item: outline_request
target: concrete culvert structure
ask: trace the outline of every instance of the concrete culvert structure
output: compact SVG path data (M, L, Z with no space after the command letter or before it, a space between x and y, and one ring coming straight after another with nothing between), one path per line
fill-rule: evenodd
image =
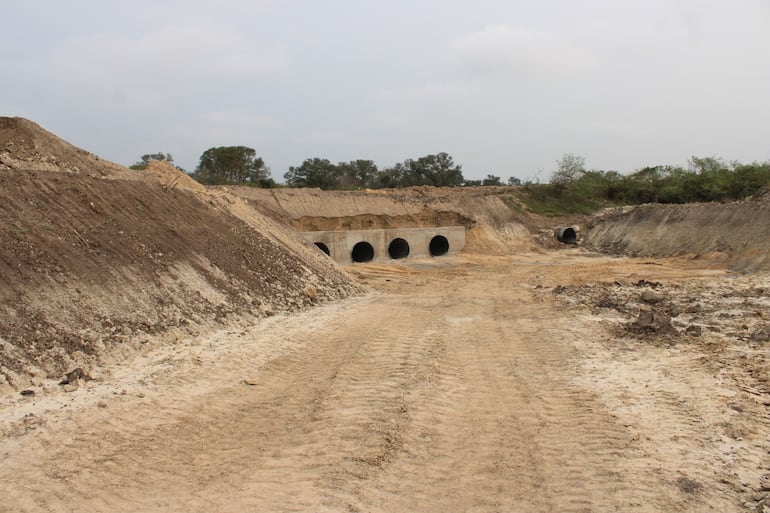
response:
M394 238L390 243L388 248L388 252L389 256L393 259L400 259L405 258L409 255L410 249L408 242L402 238Z
M435 235L431 240L429 244L429 251L431 256L443 256L449 252L449 243L447 238L441 235Z
M351 255L353 262L371 262L374 258L374 250L373 246L369 242L362 241L355 244L352 250Z
M559 242L566 244L577 244L577 233L574 227L560 227L555 230L556 237Z
M330 251L329 247L324 243L322 242L314 242L315 246L317 247L327 255L330 256Z

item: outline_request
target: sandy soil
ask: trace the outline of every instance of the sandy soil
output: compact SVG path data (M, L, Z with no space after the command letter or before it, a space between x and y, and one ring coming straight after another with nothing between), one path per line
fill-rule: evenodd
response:
M91 365L133 354L162 333L182 332L182 336L237 324L242 319L302 308L347 296L357 289L348 276L314 246L304 243L291 228L260 214L241 199L216 191L207 191L174 168L155 164L134 180L100 178L76 172L0 168L0 394L35 386L39 377L60 377L78 366L88 372Z
M652 256L698 255L720 260L724 266L736 271L749 272L770 270L770 239L766 236L770 228L770 188L765 188L747 199L729 203L698 203L679 205L663 205L655 204L611 209L589 221L584 241L591 248L607 253L647 257Z
M740 276L678 260L615 259L572 250L506 257L457 257L395 265L354 266L349 270L373 292L296 314L265 318L246 328L191 338L157 348L119 367L107 368L69 394L53 383L37 396L3 398L0 407L0 498L0 511L154 511L158 512L331 511L362 512L417 511L641 512L770 511L770 394L767 381L768 344L762 333L762 305L770 286L768 275ZM678 298L707 297L727 300L728 310L673 311ZM640 323L643 311L667 315L660 323Z

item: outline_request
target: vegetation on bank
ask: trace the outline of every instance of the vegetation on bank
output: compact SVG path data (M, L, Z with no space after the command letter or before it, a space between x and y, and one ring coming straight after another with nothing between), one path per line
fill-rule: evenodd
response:
M532 212L547 215L589 213L610 206L650 203L674 203L728 201L745 198L770 184L770 161L749 163L729 162L713 157L691 157L687 167L665 165L649 166L627 175L615 171L587 170L584 157L566 153L557 163L557 168L548 183L522 182L514 177L508 178L507 185L522 185L523 201ZM445 152L404 161L380 170L372 160L357 160L334 164L327 159L315 158L307 159L297 166L292 166L283 176L287 187L310 187L328 190L342 190L394 188L424 185L450 187L487 186L504 185L500 178L490 174L483 180L465 180L460 166ZM267 188L284 186L270 178L270 170L252 148L242 146L213 147L203 152L198 166L191 176L202 184L211 185L236 184ZM144 169L151 160L164 160L174 165L171 154L157 153L144 155L132 168Z
M615 171L585 170L584 159L568 154L558 161L558 168L549 184L528 183L523 187L527 206L534 212L547 215L578 213L590 213L604 207L650 203L679 204L693 202L722 202L743 199L770 185L770 162L744 164L737 162L729 162L713 157L692 157L687 168L665 165L646 167L628 175L623 175Z

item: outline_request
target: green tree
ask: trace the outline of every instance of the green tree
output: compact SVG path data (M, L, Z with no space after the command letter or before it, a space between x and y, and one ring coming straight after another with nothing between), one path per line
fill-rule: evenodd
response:
M379 171L375 179L374 188L395 188L404 186L405 166L401 163L397 163L397 164Z
M337 164L337 171L340 177L342 187L347 189L350 188L372 188L376 186L379 171L375 163L371 160L356 160L348 162L341 162Z
M522 185L522 180L516 177L509 177L507 183L509 185Z
M203 184L210 185L229 185L236 184L261 186L270 177L270 170L253 149L245 146L220 146L204 151L200 158L200 162L192 175L194 179Z
M151 161L164 161L170 164L175 166L173 158L171 154L159 152L160 153L148 154L142 155L139 161L130 166L129 165L130 169L138 170L142 170L146 169Z
M486 178L482 180L482 185L485 186L498 186L502 185L501 178L497 176L490 174L488 174Z
M294 166L290 167L288 172L284 174L284 178L290 187L317 187L324 190L341 188L342 182L341 170L327 159L315 158L307 159L299 166Z
M733 180L731 186L731 195L736 199L745 197L755 193L764 187L770 186L770 162L762 163L755 162L750 164L733 163Z
M579 178L582 173L585 172L585 158L580 156L569 153L565 153L557 162L557 170L552 174L551 183L561 188L565 187L569 183Z
M699 189L699 201L719 201L727 199L729 196L731 177L731 170L727 164L721 159L713 157L709 157L699 158L694 156L689 161L690 169L694 171L698 175Z
M455 164L451 156L443 152L438 154L421 157L416 160L409 159L404 162L402 166L403 173L402 178L402 186L420 185L443 186L459 186L463 184L464 180L461 169L461 165Z

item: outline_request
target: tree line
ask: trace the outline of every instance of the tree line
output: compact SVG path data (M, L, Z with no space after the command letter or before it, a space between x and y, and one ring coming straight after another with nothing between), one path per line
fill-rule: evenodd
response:
M503 185L501 178L490 174L483 180L466 180L462 173L462 166L454 162L452 156L442 152L404 161L380 170L373 161L362 159L336 163L317 157L304 160L300 165L290 167L283 177L287 187L310 187L328 190L392 188L424 185L454 187L460 186ZM201 155L199 164L191 174L192 178L205 185L249 185L267 188L280 186L271 177L271 172L261 157L257 157L254 149L243 146L211 147ZM173 164L173 158L170 154L157 153L144 155L130 168L143 170L151 160L161 160ZM521 183L517 178L510 178L507 183L516 184Z
M534 210L543 213L587 212L607 206L624 204L726 201L745 198L770 184L770 161L749 163L727 162L717 157L691 157L687 167L665 165L649 166L626 175L613 171L587 169L584 157L566 153L557 162L557 167L548 183L524 183L524 192ZM466 180L461 168L448 153L438 153L404 161L380 170L371 159L335 163L323 158L310 158L289 169L283 176L286 187L310 187L328 190L394 188L425 185L447 187L504 185L500 177L489 174L484 180ZM204 185L248 185L265 188L283 186L272 179L270 170L254 149L243 146L224 146L208 148L201 156L199 163L191 176ZM166 153L145 154L131 168L144 169L154 159L174 164L173 157ZM520 185L522 181L513 177L507 180L507 185Z
M541 213L589 212L606 206L654 203L724 202L743 199L770 185L770 162L741 163L736 161L728 162L716 157L691 157L687 167L667 165L647 166L626 176L616 171L590 170L585 167L585 158L572 154L565 154L557 163L557 168L548 184L526 184L525 188L532 205Z

